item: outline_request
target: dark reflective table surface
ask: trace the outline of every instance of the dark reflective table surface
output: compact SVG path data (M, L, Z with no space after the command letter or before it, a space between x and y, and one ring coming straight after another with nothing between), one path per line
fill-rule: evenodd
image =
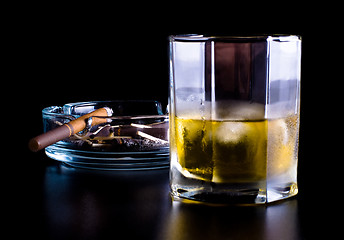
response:
M43 154L35 154L31 161L36 158L36 166L26 163L26 169L19 170L13 178L21 179L11 186L10 204L5 206L11 214L10 230L13 237L31 236L40 237L44 239L174 239L178 240L189 239L311 239L322 235L329 239L341 229L336 226L341 222L334 218L341 208L331 206L324 195L320 198L315 198L312 194L315 188L307 187L308 181L300 182L300 192L298 196L287 200L268 205L250 206L214 206L173 202L169 194L169 169L144 171L99 171L73 168L49 159Z

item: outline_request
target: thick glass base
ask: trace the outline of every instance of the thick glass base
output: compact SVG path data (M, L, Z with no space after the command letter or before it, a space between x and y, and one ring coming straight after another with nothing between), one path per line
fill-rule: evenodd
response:
M276 179L272 180L264 180L253 182L229 183L218 183L205 181L193 178L186 177L179 173L171 172L171 178L174 178L171 185L171 193L173 200L182 201L189 200L200 203L221 204L264 204L288 198L294 196L298 193L298 187L296 182L289 182L283 183L280 181L276 182Z
M199 203L224 204L264 204L276 201L285 199L296 195L298 191L296 182L290 186L286 186L283 191L276 189L271 191L267 191L262 189L252 189L230 190L226 190L222 192L206 191L205 189L191 190L186 190L183 188L175 188L171 193L173 200L180 201L191 200Z

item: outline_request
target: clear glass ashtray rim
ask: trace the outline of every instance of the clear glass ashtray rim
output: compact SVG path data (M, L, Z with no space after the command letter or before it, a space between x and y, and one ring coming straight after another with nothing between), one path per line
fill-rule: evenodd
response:
M159 113L154 115L150 114L124 115L125 116L110 116L106 117L102 116L92 116L94 117L123 120L124 119L128 120L132 119L134 120L138 119L155 118L163 118L168 119L168 114L163 114L161 108L161 102L154 100L108 100L104 101L90 101L70 103L67 103L62 106L55 105L46 107L42 109L42 113L43 119L45 116L54 117L54 116L58 117L74 119L79 117L83 114L77 114L65 113L71 111L65 109L76 107L86 106L90 106L98 104L115 103L140 103L155 104L157 107L157 112Z

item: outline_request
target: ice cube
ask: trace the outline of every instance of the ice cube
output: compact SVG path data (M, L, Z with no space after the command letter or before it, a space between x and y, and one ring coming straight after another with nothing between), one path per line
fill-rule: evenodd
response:
M218 128L217 128L215 136L216 137L216 141L223 143L236 143L238 142L247 134L248 130L247 126L245 126L245 124L241 122L222 122Z
M224 101L220 101L216 102L216 108L215 110L216 114L216 118L220 120L222 119L227 120L259 120L264 119L265 109L264 105L263 104L246 101L234 100L222 100Z

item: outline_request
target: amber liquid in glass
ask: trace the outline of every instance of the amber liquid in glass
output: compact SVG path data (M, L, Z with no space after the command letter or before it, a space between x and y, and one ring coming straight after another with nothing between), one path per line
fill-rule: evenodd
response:
M212 120L190 119L174 117L172 126L176 129L171 129L171 135L170 139L171 143L172 164L179 173L186 179L194 179L219 184L239 184L264 182L263 186L266 186L266 182L269 178L272 182L274 177L284 175L290 176L297 175L295 171L297 162L297 132L298 116L294 115L289 117L270 120L265 119L259 120ZM179 187L183 188L181 183Z

